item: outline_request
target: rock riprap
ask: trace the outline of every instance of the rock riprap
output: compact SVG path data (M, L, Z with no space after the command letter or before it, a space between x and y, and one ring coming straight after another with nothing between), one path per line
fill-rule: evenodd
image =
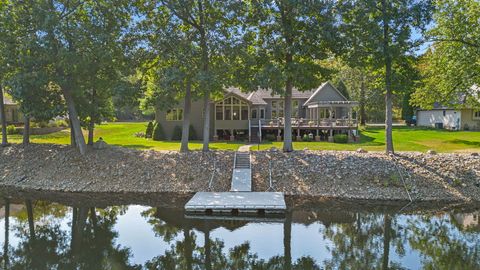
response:
M286 153L276 150L252 152L252 177L254 191L265 191L269 188L270 176L275 190L283 192L287 195L317 196L358 199L399 200L408 200L407 191L415 201L480 201L480 157L472 154L448 154L400 153L393 157L377 152L312 151L308 150ZM76 150L68 146L32 144L26 147L14 145L0 149L0 186L49 191L74 192L108 192L115 193L136 192L140 193L163 192L189 193L207 190L209 181L214 173L212 191L226 191L230 189L234 152L230 151L213 151L206 153L195 151L184 153L173 151L134 150L110 145L100 151L89 149L85 156L80 156Z

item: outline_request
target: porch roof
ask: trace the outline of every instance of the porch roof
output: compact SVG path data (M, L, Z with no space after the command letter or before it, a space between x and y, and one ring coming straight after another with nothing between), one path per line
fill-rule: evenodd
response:
M311 102L305 107L309 108L328 107L350 107L357 106L359 103L356 101L317 101L315 102Z

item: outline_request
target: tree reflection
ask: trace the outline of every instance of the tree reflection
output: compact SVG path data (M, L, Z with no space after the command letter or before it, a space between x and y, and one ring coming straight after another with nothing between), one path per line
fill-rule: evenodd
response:
M158 256L148 261L144 266L148 269L235 269L241 270L286 269L303 269L307 270L312 269L321 269L311 257L302 257L292 264L291 249L291 237L292 215L290 211L286 216L284 226L284 256L275 256L267 260L259 259L258 254L252 251L248 242L235 246L229 250L225 250L225 244L221 239L210 239L210 232L217 228L223 227L232 231L248 224L244 221L236 221L189 219L184 217L183 211L179 210L164 208L156 208L144 212L143 216L148 218L150 224L154 224L154 230L161 232L166 232L165 227L169 228L169 231L184 231L183 239L177 241L171 245L164 255ZM197 245L197 238L203 233L204 242L203 246Z
M480 238L476 232L467 231L462 233L456 225L451 216L431 216L427 217L421 217L409 220L408 225L409 236L408 239L411 247L419 251L424 259L423 263L425 269L480 269Z
M24 211L20 211L18 215L19 225L15 229L20 242L12 251L10 267L4 269L115 269L141 269L139 265L132 265L128 262L131 255L130 250L116 245L115 240L118 236L118 232L114 232L113 227L116 223L118 215L126 209L115 207L97 210L92 207L73 207L71 218L71 230L65 230L62 226L60 217L53 218L45 216L53 212L49 210L45 212L39 210L48 208L40 201L41 206L38 210L34 202L26 201L25 205L27 213L28 233L25 229ZM38 222L39 219L49 220L51 222ZM52 209L60 206L52 204ZM61 211L65 214L69 211ZM69 217L65 215L64 219Z

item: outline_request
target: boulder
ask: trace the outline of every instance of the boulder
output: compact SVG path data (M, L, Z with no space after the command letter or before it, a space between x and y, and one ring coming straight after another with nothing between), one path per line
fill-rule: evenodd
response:
M435 155L438 153L434 150L431 149L427 151L427 154L430 155Z
M359 148L355 151L358 153L367 153L367 151L366 150L362 148Z
M108 145L101 137L93 144L93 148L97 150L105 149L109 146Z

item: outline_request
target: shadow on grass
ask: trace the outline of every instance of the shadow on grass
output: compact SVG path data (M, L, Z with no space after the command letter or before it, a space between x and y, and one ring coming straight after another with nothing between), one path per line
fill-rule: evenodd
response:
M480 147L480 142L478 141L472 141L457 139L453 139L455 140L451 140L447 141L447 142L455 144L460 144L467 145L469 146Z

